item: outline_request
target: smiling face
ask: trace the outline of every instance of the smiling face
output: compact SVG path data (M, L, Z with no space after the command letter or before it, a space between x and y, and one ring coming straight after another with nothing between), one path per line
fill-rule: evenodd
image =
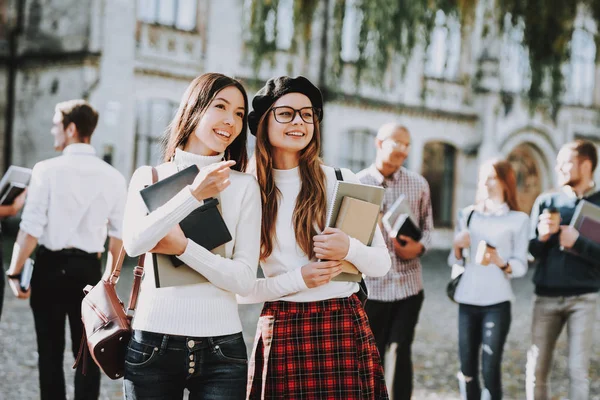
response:
M219 91L203 113L196 129L189 138L185 146L184 150L207 156L213 156L224 152L231 143L240 135L243 125L245 110L245 104L243 95L237 87L233 86L229 86Z
M294 112L286 109L276 108L279 107L289 107L295 110L313 107L308 97L300 93L290 93L281 97L274 103L268 117L268 139L274 151L292 153L298 153L306 147L312 139L314 134L314 124L305 122L299 112L295 112L292 121L285 124L277 121L289 119ZM305 114L304 119L311 119ZM277 113L277 120L274 114ZM306 110L302 112L312 112Z
M404 163L409 154L411 142L411 137L409 132L405 128L393 126L389 126L389 132L385 132L382 136L378 138L376 142L378 150L378 156L382 162L395 168L396 169L400 168Z
M494 200L498 202L504 202L504 188L499 178L495 169L492 164L486 164L481 167L479 177L479 188L481 195L483 199L489 199Z
M578 153L573 149L564 147L559 152L556 163L556 170L559 186L567 185L573 187L578 186L582 179L582 160L578 157Z

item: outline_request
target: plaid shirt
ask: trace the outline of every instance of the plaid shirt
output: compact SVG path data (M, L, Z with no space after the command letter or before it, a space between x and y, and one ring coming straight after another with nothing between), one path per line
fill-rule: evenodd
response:
M374 165L356 174L362 183L371 185L384 186L386 190L382 206L382 214L386 213L388 209L401 194L405 195L413 215L423 233L421 241L426 250L431 243L431 239L433 228L432 207L429 186L425 178L418 174L402 167L389 178L385 178ZM382 226L382 228L392 261L392 266L389 272L383 277L369 277L365 278L369 291L369 298L380 301L398 301L417 294L423 289L421 265L419 257L409 260L402 260L396 256L392 240Z

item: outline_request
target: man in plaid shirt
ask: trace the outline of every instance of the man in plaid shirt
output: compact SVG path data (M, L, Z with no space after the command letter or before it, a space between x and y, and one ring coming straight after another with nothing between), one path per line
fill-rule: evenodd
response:
M369 291L369 298L365 307L383 363L387 347L394 344L396 356L393 384L390 390L395 400L411 399L413 376L411 354L411 347L417 322L424 298L420 258L430 244L433 225L430 191L427 181L420 175L407 169L402 166L409 153L411 137L407 128L395 123L387 123L379 129L375 142L377 149L375 164L357 174L361 183L385 187L386 191L382 206L382 213L386 212L400 195L404 195L415 221L424 234L419 243L408 237L400 237L406 244L402 245L387 232L383 231L392 261L392 267L385 277L367 277L366 281Z

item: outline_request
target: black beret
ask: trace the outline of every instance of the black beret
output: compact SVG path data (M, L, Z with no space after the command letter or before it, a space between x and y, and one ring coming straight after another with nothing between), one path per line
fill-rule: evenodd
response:
M314 108L317 109L319 120L322 118L323 98L320 90L306 78L302 76L294 78L286 76L269 79L265 85L257 92L252 101L252 110L248 116L248 125L252 134L256 136L256 133L260 119L279 98L290 93L300 93L306 95L310 100Z

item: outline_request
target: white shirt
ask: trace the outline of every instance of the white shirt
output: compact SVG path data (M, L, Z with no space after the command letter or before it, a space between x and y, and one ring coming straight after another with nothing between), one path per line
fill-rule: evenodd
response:
M156 288L153 271L145 271L133 324L134 329L174 335L203 337L239 333L242 329L235 293L246 294L250 292L256 279L260 249L260 234L261 212L260 191L255 178L251 175L231 170L230 175L230 185L220 193L221 213L233 239L225 245L225 257L214 254L189 239L184 253L178 257L187 265L202 274L209 282L174 287ZM149 251L177 224L203 203L195 198L188 187L183 188L179 193L161 207L149 214L139 191L151 182L151 168L144 166L135 172L130 183L123 232L123 240L126 251L132 257ZM159 179L163 179L194 163L200 168L221 161L222 155L205 157L177 149L173 163L166 163L156 167ZM149 254L145 260L151 259Z
M307 302L348 297L359 290L358 283L352 282L331 281L327 284L314 288L307 288L301 273L301 267L315 260L308 257L297 244L293 227L293 213L301 183L298 167L288 170L274 170L275 183L281 194L275 226L275 237L272 254L260 264L266 278L257 280L252 293L244 298L238 297L239 303L250 303L281 300L296 302ZM350 247L345 259L355 265L357 269L368 276L384 276L390 268L391 262L387 248L379 227L377 227L371 246L367 246L356 239L350 237ZM334 168L322 166L326 178L327 204L328 209L332 199L336 180ZM360 183L357 177L349 170L343 168L342 173L345 181L356 183Z
M69 248L76 248L90 253L103 252L107 234L112 237L120 238L126 193L126 182L123 176L113 167L96 156L94 148L90 144L78 143L66 147L61 156L39 162L34 166L20 226L21 230L38 239L38 243L53 251Z
M527 271L527 259L529 240L529 216L522 212L509 210L508 205L504 204L493 211L484 213L478 211L474 212L468 227L471 243L465 269L455 293L455 299L457 303L481 306L487 306L514 300L510 279L525 275ZM495 246L500 257L508 262L512 270L511 274L504 273L498 266L491 264L485 266L475 263L475 257L478 245L481 239ZM456 232L462 231L466 225L466 220L473 207L468 207L460 211L457 225ZM454 251L450 251L449 262L450 266L457 262L454 255Z

